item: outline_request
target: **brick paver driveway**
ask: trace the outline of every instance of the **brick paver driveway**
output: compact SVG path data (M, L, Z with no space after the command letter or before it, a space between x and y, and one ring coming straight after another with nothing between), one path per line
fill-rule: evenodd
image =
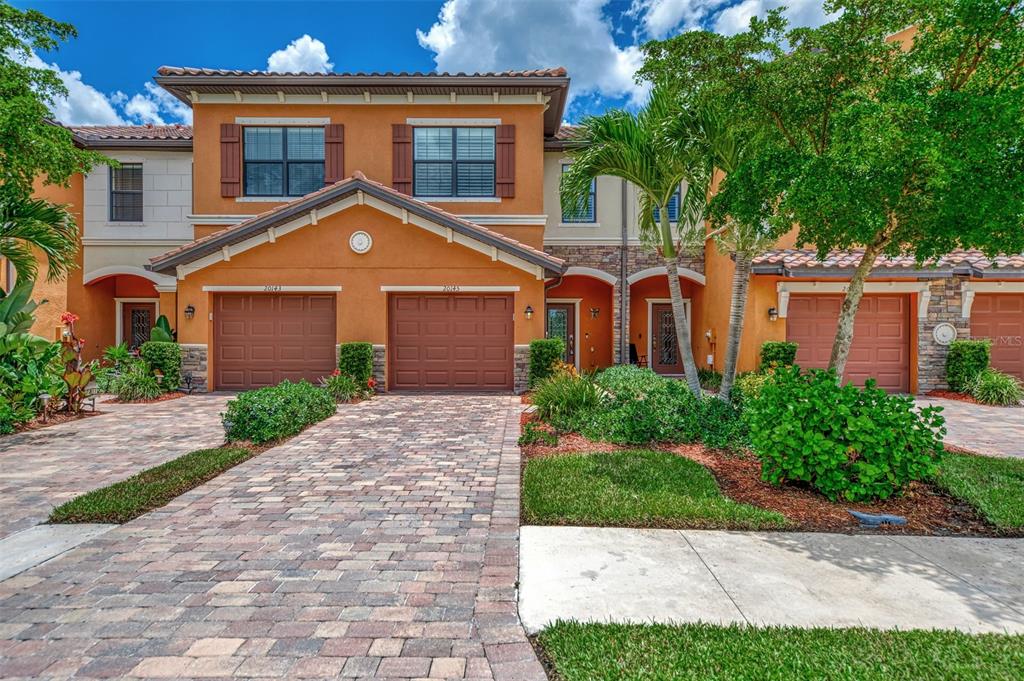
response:
M109 484L198 448L219 445L225 438L219 415L228 397L221 395L195 395L159 403L127 405L97 403L97 411L110 412L76 421L0 438L0 539L44 521L53 507L78 495Z
M199 677L322 677L544 679L543 673L519 623L515 601L518 540L518 399L507 396L384 396L362 404L342 406L337 415L153 512L49 562L0 584L0 677L34 676Z
M943 407L943 416L946 421L947 434L944 442L978 453L993 456L1024 458L1024 407L998 407L973 404L961 401L926 397L919 397L915 399L920 406L934 405Z

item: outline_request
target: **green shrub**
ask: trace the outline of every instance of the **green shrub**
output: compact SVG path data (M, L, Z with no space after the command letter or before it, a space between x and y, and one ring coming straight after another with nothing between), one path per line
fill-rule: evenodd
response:
M536 387L540 382L553 374L555 369L563 357L565 350L564 342L560 338L537 339L530 342L530 356L528 374L528 384L530 388Z
M719 390L722 382L722 373L710 368L702 367L698 369L698 374L700 385L704 390L715 391Z
M182 361L180 346L176 343L170 342L150 341L142 344L140 348L140 356L147 362L154 373L158 372L162 374L162 380L158 381L161 388L168 392L177 390L180 386Z
M368 342L347 342L340 345L338 367L342 373L352 377L360 386L367 386L373 377L373 345Z
M353 377L347 374L343 373L338 369L329 376L320 378L320 386L330 394L336 402L347 402L362 394L368 389L364 386L360 386Z
M336 402L328 392L305 381L294 383L285 381L277 385L240 393L238 397L228 402L227 409L222 418L228 441L249 441L259 444L295 435L305 428L334 414L336 410Z
M122 364L121 372L109 381L109 389L116 395L118 400L125 402L154 399L163 393L161 386L145 361L137 359Z
M984 404L1004 406L1018 405L1024 398L1024 389L1015 377L994 369L988 368L977 375L971 385L970 391L972 396L980 402Z
M797 367L778 370L772 380L765 383L758 398L745 407L744 416L749 426L752 447L761 460L763 478L776 485L788 481L804 481L832 500L842 498L852 501L884 499L899 491L909 482L927 477L934 471L942 450L942 438L945 433L939 407L929 407L916 411L912 397L886 394L871 381L862 389L852 384L839 386L835 372L815 370L802 375Z
M0 402L0 435L13 433L17 424L23 423L32 420L36 413L25 405L16 405L6 402Z
M987 340L954 340L950 345L946 361L946 377L950 390L961 392L968 392L979 374L989 367L991 342Z
M700 403L699 416L700 437L702 442L708 447L718 449L726 449L736 451L744 449L748 445L749 437L749 430L742 418L738 407L713 395L702 399Z
M798 344L792 342L776 341L767 341L762 344L760 354L760 365L761 369L766 369L774 367L784 367L794 365L798 348Z
M736 405L742 407L758 397L764 384L771 380L772 373L764 371L744 373L737 377L731 392L730 397Z
M602 391L590 376L577 376L563 372L558 372L539 382L531 399L539 417L562 430L574 430L581 417L600 406L602 399Z
M653 442L695 442L700 440L700 404L684 382L661 377L648 368L623 365L609 368L599 373L594 380L607 394L602 409L594 411L581 420L580 432L591 439L608 441L620 444L643 444Z
M558 438L556 434L539 428L534 422L527 422L524 427L518 441L519 446L525 446L538 443L550 446L555 446L558 442Z

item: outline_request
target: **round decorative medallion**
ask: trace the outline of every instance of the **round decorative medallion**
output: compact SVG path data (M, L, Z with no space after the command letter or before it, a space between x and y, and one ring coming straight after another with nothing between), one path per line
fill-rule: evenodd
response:
M364 231L355 231L350 237L349 243L351 250L358 254L363 254L369 251L372 246L372 238L370 234Z
M958 333L956 327L949 323L944 322L936 325L933 330L933 337L936 343L945 346L950 345L957 337Z

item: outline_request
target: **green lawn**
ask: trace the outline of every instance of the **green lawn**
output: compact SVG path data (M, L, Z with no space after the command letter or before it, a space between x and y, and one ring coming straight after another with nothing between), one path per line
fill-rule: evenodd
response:
M527 463L523 476L522 505L526 524L561 524L645 527L742 529L786 528L789 523L782 515L730 500L722 494L713 476L703 465L670 453L639 450L610 453L556 456L533 459Z
M257 452L248 448L228 446L212 449L194 451L106 487L92 491L68 501L52 511L49 520L53 523L123 523L164 505L179 495L215 477L224 471L254 456Z
M843 629L758 628L696 624L675 626L657 625L584 624L559 622L541 633L538 640L561 681L607 681L618 680L671 681L796 681L824 679L831 681L946 681L1005 681L1020 679L1024 664L1024 637L999 634L971 635L956 632Z
M934 482L952 495L969 503L986 519L1001 529L1014 530L1024 529L1024 460L1018 459L988 457L946 453L940 466L934 477Z

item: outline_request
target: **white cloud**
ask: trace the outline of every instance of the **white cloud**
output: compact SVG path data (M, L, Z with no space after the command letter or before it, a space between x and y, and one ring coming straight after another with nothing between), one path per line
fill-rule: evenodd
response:
M642 30L637 32L651 38L661 39L681 29L686 30L700 27L702 21L729 0L634 0L626 14L638 19Z
M134 121L156 125L163 125L169 122L183 122L190 125L192 121L192 109L153 82L144 83L145 93L137 93L129 99L123 103L125 113ZM123 101L127 96L119 92L114 95Z
M329 60L325 44L321 41L305 34L294 40L286 47L271 54L267 62L269 72L328 72L335 66Z
M750 19L756 16L763 19L768 10L786 6L784 14L793 26L817 26L822 24L830 17L825 12L821 0L745 0L740 3L732 6L719 13L714 24L714 30L719 33L730 35L744 31L749 27Z
M57 98L53 103L52 108L54 116L58 121L70 125L111 125L124 124L123 120L108 97L92 86L84 82L79 71L62 71L57 64L50 64L45 62L33 52L24 60L27 65L34 68L44 68L54 71L63 82L68 92L66 97Z
M573 2L534 0L446 0L435 23L427 31L417 30L417 37L421 46L434 52L437 70L445 72L500 71L565 66L573 79L572 94L612 97L628 97L634 105L646 99L647 86L635 83L634 74L643 61L638 46L618 47L612 37L613 28L602 12L608 0L580 0Z
M626 14L638 20L637 36L660 39L686 30L709 28L717 32L729 35L745 30L753 16L764 17L769 9L786 6L785 15L794 26L818 26L826 20L822 0L746 0L736 3L731 0L634 0Z

